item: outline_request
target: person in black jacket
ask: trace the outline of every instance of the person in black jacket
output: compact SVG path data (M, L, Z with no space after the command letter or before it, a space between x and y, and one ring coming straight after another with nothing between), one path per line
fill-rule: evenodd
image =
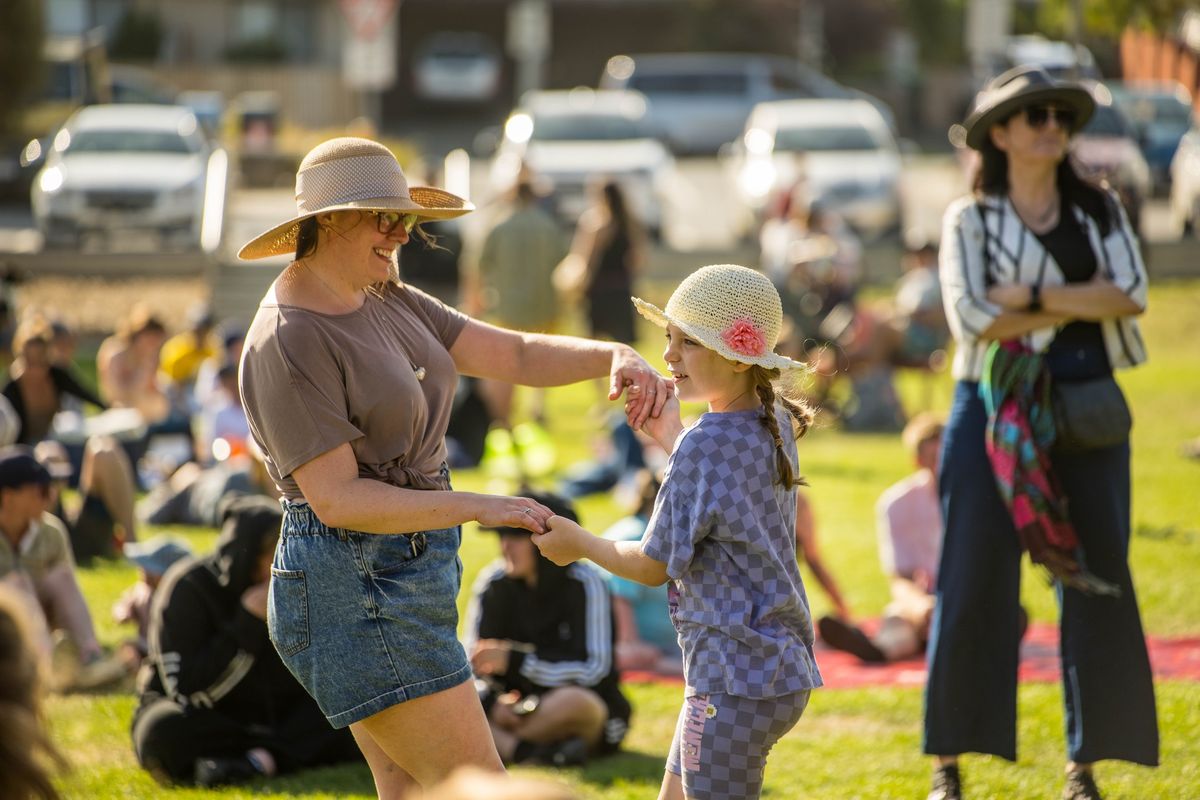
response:
M20 325L14 335L13 352L16 357L10 370L10 378L0 391L11 404L20 422L15 443L33 445L49 436L54 416L63 408L63 396L71 396L104 410L108 407L95 393L82 385L69 368L51 362L52 327L44 319L35 318Z
M332 729L315 703L286 669L269 640L265 619L271 560L282 518L278 505L266 498L246 497L231 502L215 552L204 558L179 561L167 573L152 605L148 656L139 675L140 705L133 718L132 738L139 763L161 781L211 786L244 781L260 775L268 776L311 766L362 759L349 731Z
M615 752L627 732L632 708L620 689L618 669L614 657L615 633L610 595L604 575L589 564L578 563L561 568L540 555L524 528L493 528L499 534L502 557L481 572L474 587L465 627L467 648L499 753L506 763L537 761L553 765L581 764L589 756ZM559 496L521 491L565 518L577 520L574 510Z

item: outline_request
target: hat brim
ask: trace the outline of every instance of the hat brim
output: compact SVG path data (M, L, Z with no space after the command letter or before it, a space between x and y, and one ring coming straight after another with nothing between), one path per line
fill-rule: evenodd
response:
M252 260L287 254L295 252L300 223L318 214L343 210L392 211L415 215L424 220L452 219L473 211L475 207L470 201L446 191L432 187L409 187L410 198L390 197L365 199L331 206L297 216L271 228L255 237L241 247L237 257L242 260Z
M757 356L752 356L734 352L724 342L717 331L696 326L671 318L660 308L635 296L632 300L638 313L647 320L659 327L665 328L669 325L675 325L689 337L698 341L707 348L716 352L728 360L760 366L769 369L792 370L809 370L808 365L770 351Z
M1052 102L1059 103L1076 112L1076 120L1070 134L1075 134L1084 127L1094 113L1095 100L1086 88L1072 85L1053 85L1039 87L1018 93L972 115L965 123L965 144L972 149L981 150L992 126L1001 122L1027 105Z

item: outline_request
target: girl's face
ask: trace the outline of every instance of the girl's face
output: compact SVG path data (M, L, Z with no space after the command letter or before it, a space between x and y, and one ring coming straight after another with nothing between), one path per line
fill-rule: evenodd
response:
M1029 162L1046 162L1057 164L1066 155L1071 126L1065 123L1059 115L1069 116L1073 123L1073 113L1055 106L1032 106L1016 113L1005 123L993 126L991 133L994 144L1012 159Z
M380 230L389 227L392 220L386 217L381 224L381 216L370 212L350 211L340 211L331 214L326 225L328 232L324 244L330 256L340 263L347 277L357 289L387 281L390 276L391 266L398 248L409 241L409 234L403 221L394 225L388 233Z
M760 402L752 389L748 365L728 360L687 335L675 325L669 324L666 333L667 344L664 354L679 401L706 402L710 411L725 411L742 410L756 406Z

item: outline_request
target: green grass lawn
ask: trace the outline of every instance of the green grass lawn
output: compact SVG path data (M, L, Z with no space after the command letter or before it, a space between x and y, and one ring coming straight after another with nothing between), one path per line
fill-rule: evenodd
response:
M1180 455L1181 442L1200 433L1200 280L1154 287L1143 325L1152 359L1145 367L1120 375L1134 410L1134 535L1131 558L1147 631L1158 636L1200 635L1200 464ZM778 745L771 758L764 796L779 800L925 797L930 766L920 754L921 692L910 687L817 691L802 722ZM881 490L910 471L908 461L896 436L846 435L825 424L800 443L803 473L809 478L822 548L856 615L877 615L889 599L875 551L873 505ZM325 769L220 792L160 788L136 766L127 735L135 699L128 693L55 697L48 703L52 734L75 768L58 783L67 798L240 797L279 795L301 798L370 797L374 790L366 767ZM1015 765L987 757L970 757L963 762L969 798L1055 798L1060 788L1064 746L1060 688L1054 685L1025 685L1020 690L1019 762ZM1200 683L1160 682L1157 687L1163 766L1154 770L1114 763L1101 764L1097 773L1108 800L1200 797ZM586 797L621 800L656 796L681 697L678 687L632 685L635 719L623 754L557 775ZM547 423L558 446L560 467L587 456L598 427L599 386L583 385L550 391ZM114 645L123 635L107 618L107 609L136 574L131 567L107 564L81 572L83 587L94 612L102 642ZM948 409L950 380L902 375L900 389L909 409ZM1035 619L1050 621L1057 618L1052 594L1033 570L1026 570L1022 600ZM495 539L467 527L463 551L468 587L475 572L496 554ZM581 503L582 522L596 531L622 514L607 497ZM504 490L504 482L475 470L455 473L457 488ZM199 549L208 549L216 533L197 529L177 529ZM645 353L659 365L659 338L647 327ZM809 582L814 614L826 612L829 603Z

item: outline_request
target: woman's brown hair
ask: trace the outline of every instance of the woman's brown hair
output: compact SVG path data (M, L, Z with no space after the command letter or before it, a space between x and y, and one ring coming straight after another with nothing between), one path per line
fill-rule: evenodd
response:
M18 602L9 590L0 587L0 766L0 797L15 800L38 798L45 800L58 800L59 795L52 783L47 763L61 769L67 765L45 732L41 710L39 668Z
M795 475L795 470L784 449L783 437L775 411L775 404L780 403L792 417L792 435L797 439L805 435L811 426L815 415L814 410L802 400L790 396L776 389L775 383L781 376L781 370L754 365L750 370L755 391L763 406L761 421L774 442L778 483L787 487L808 484L804 477Z

